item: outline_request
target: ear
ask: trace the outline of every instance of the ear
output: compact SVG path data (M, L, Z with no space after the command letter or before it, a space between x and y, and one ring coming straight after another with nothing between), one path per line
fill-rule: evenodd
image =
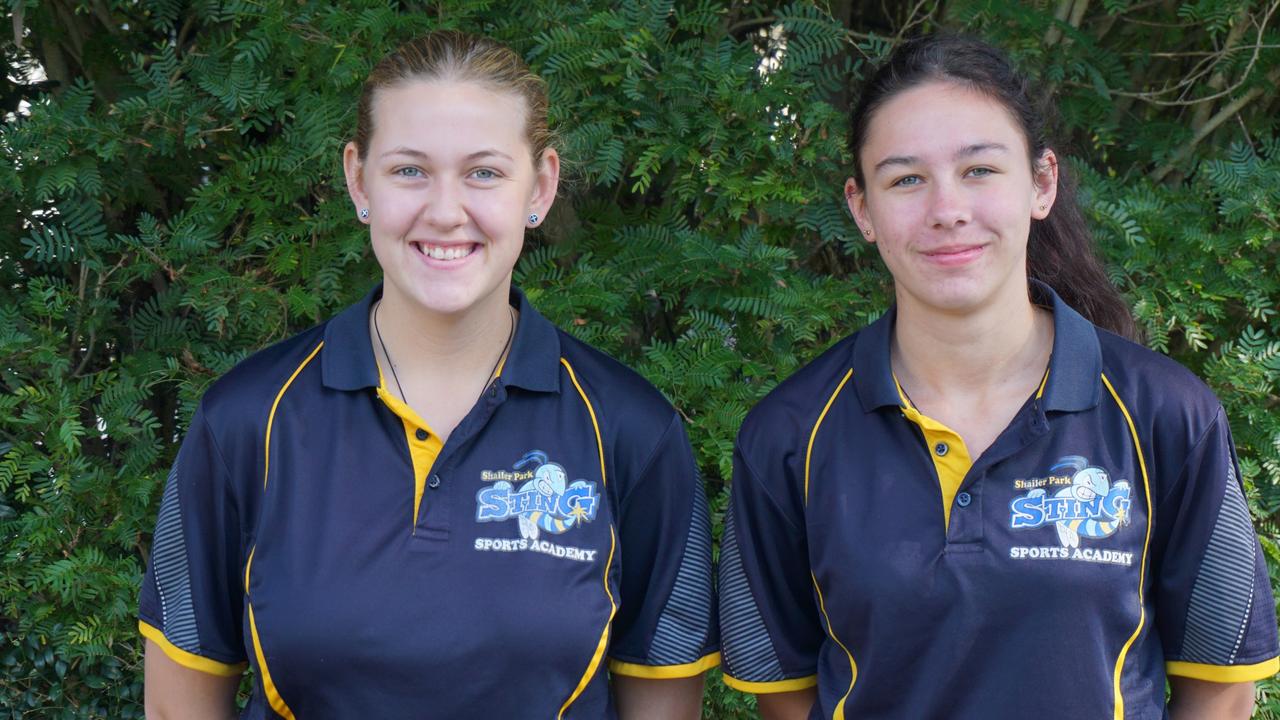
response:
M1046 149L1039 159L1035 163L1033 169L1033 191L1031 217L1037 220L1043 220L1048 216L1056 199L1059 174L1058 161L1052 149Z
M369 207L368 197L364 190L363 175L363 165L360 159L358 149L354 142L348 142L343 151L343 166L347 189L350 197L356 209L358 218L360 209ZM361 222L368 223L367 219L361 217Z
M859 186L854 178L850 177L846 181L844 188L847 205L854 219L865 239L869 242L875 243L875 230L868 211L865 192Z
M536 214L540 218L545 218L556 197L560 172L560 163L558 154L554 148L546 148L537 163L535 181L527 212Z

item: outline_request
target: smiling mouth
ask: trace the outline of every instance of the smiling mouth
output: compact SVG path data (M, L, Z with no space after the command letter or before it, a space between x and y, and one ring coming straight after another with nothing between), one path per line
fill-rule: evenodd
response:
M926 255L940 257L955 256L970 253L983 247L982 245L968 245L964 246L957 246L941 248L926 252Z
M447 246L416 242L413 245L421 255L437 260L457 260L470 256L479 248L478 244L449 245Z

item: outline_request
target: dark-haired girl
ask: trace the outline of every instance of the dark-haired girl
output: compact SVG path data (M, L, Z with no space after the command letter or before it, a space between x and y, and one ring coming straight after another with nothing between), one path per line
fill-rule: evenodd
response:
M1183 367L1130 341L1134 325L1121 296L1108 284L1029 89L1000 52L977 40L936 35L904 43L870 79L853 117L854 167L844 189L864 239L875 244L894 281L896 304L879 320L842 341L771 392L746 419L736 446L732 501L722 542L721 620L726 678L733 687L758 694L765 718L1248 718L1254 682L1279 668L1273 603L1262 554L1250 524L1227 420L1211 391Z

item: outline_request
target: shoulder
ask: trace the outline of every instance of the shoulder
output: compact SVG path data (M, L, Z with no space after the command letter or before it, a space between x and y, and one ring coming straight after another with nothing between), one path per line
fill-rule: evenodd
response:
M669 489L697 485L696 463L680 416L660 391L638 373L605 353L559 330L560 335L562 366L561 395L581 397L590 410L613 476L619 481L616 487L619 499L626 501L635 489L655 477ZM655 490L655 497L664 494Z
M1229 430L1222 405L1211 389L1193 373L1172 359L1100 329L1098 335L1101 348L1104 385L1101 391L1103 404L1113 400L1120 407L1140 449L1148 461L1158 498L1167 497L1189 462L1193 462L1204 442L1219 438L1226 452L1231 453Z
M1173 359L1101 329L1097 330L1102 360L1102 374L1107 386L1102 389L1104 394L1114 394L1137 427L1148 427L1158 431L1168 431L1180 426L1191 432L1202 431L1215 421L1221 411L1221 404L1212 390L1196 375Z
M748 414L739 432L738 441L741 447L794 447L807 440L808 434L828 403L837 399L856 401L852 385L853 348L859 333L855 333L842 339L773 388Z
M211 385L201 400L201 411L206 422L215 435L257 428L265 423L270 408L284 387L309 369L313 370L318 383L320 346L324 338L326 322L262 349L240 362Z
M661 392L639 373L602 351L558 329L560 338L563 378L562 392L585 394L601 422L617 428L628 428L632 436L664 431L675 415L674 408Z

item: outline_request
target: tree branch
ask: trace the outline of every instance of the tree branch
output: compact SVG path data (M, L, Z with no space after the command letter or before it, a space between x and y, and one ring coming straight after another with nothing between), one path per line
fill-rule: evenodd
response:
M1215 131L1220 125L1228 120L1259 96L1263 95L1265 91L1264 86L1260 85L1251 89L1246 93L1227 105L1197 130L1190 141L1181 147L1167 163L1151 173L1148 178L1159 184L1181 162L1190 156L1195 146ZM1267 83L1272 85L1280 80L1280 69L1275 69L1267 77Z

